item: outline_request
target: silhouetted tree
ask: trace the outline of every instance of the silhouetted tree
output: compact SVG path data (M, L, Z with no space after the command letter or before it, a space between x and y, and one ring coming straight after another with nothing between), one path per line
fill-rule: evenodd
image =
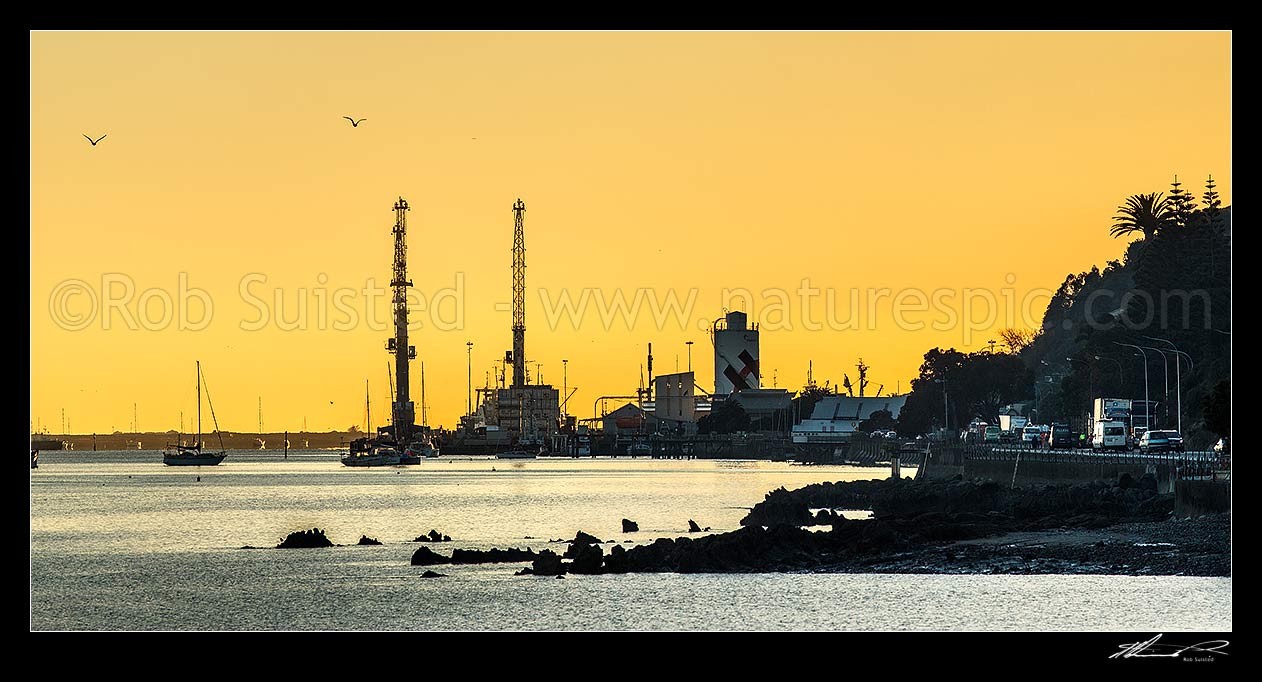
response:
M793 400L794 410L798 416L798 420L809 418L816 404L821 398L838 394L837 390L827 382L823 385L811 383L806 385Z
M1203 407L1206 425L1209 430L1221 436L1230 436L1231 395L1230 380L1223 380L1217 384L1211 392L1206 396Z
M1203 195L1204 209L1200 212L1204 218L1209 256L1211 277L1216 273L1216 261L1214 251L1215 241L1221 232L1221 202L1211 175L1209 175L1205 186L1206 190Z
M1182 229L1190 224L1196 205L1195 199L1191 192L1182 189L1176 173L1169 196L1171 207L1172 225Z
M912 435L942 426L945 418L947 429L961 426L964 418L956 415L982 415L987 421L995 416L1001 406L1033 397L1034 374L1018 355L981 352L967 354L951 349L934 348L926 353L917 378L912 380L912 391L900 413L898 422L900 435ZM944 416L944 389L947 403Z
M1039 332L1034 330L1014 328L1008 328L1000 331L999 335L1011 353L1018 353L1035 340Z
M716 410L698 420L698 432L704 434L712 433L727 434L742 431L748 431L750 427L750 418L740 403L735 400L724 400Z
M1221 203L1219 195L1216 190L1216 186L1211 175L1208 178L1205 186L1206 190L1203 195L1204 206L1203 213L1208 223L1212 226L1218 226L1221 221Z
M866 433L870 433L877 430L896 430L898 425L896 420L893 419L892 414L889 410L878 410L870 415L868 419L862 420L857 428L861 432Z
M1173 207L1168 199L1157 193L1132 195L1118 210L1118 214L1113 218L1114 224L1110 232L1112 236L1117 237L1136 232L1143 232L1145 239L1151 238L1173 223L1174 219L1172 212Z

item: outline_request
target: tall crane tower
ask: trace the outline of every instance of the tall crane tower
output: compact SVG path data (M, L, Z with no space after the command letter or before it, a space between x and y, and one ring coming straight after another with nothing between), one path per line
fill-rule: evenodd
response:
M414 406L409 397L409 361L416 357L416 347L408 344L408 331L407 288L413 285L407 278L406 239L406 212L410 210L407 201L400 197L393 207L397 219L392 230L394 237L394 253L392 279L390 285L393 289L392 303L395 327L395 336L387 340L386 349L395 356L395 375L397 388L392 406L392 422L396 443L403 444L410 442L415 420Z
M523 219L525 208L524 204L519 197L513 206L514 220L514 234L512 270L513 286L513 320L512 324L513 342L513 388L525 387L525 356L524 352L525 338L525 256Z

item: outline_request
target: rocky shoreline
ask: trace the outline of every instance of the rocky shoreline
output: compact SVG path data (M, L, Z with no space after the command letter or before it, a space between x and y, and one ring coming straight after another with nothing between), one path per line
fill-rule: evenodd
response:
M606 555L598 541L580 531L563 556L544 549L521 574L545 575L653 572L705 573L794 572L986 574L1093 574L1231 576L1230 513L1185 520L1173 518L1173 496L1158 494L1155 479L1124 476L1117 481L1011 489L991 481L917 481L902 479L817 484L793 491L775 490L751 510L739 530L696 538L664 538L628 549L615 545ZM870 509L872 519L851 520L838 510Z
M613 574L640 572L713 573L791 572L949 574L1077 574L1231 576L1231 512L1188 518L1175 517L1173 494L1159 494L1156 480L1150 476L1134 479L1125 474L1116 481L1012 488L989 480L936 480L890 479L812 484L796 490L774 489L752 508L737 530L707 535L661 538L627 548L578 530L573 539L549 541L568 545L561 554L550 549L453 549L449 556L433 551L426 544L451 541L436 530L413 541L423 543L410 558L413 566L530 562L518 575ZM276 548L335 546L319 528L289 534ZM848 519L846 511L867 510L872 518ZM363 536L359 545L380 545L378 540ZM636 525L634 521L623 519L624 532ZM690 534L702 529L689 519Z
M1073 574L1096 575L1168 575L1227 577L1231 576L1230 533L1230 513L1188 519L1127 523L1092 530L1062 529L1010 533L998 536L927 547L902 554L873 557L867 561L820 566L816 572L933 574Z

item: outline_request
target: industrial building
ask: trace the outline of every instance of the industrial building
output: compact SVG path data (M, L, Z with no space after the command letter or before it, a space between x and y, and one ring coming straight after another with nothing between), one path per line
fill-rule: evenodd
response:
M550 442L550 436L557 431L560 418L559 390L547 384L529 384L526 370L525 331L525 285L524 204L520 198L513 204L514 230L512 254L512 350L505 352L505 360L512 363L512 384L493 391L494 400L490 402L491 392L486 392L488 418L510 442L520 445L542 446Z
M559 390L549 385L523 385L496 390L495 415L500 431L508 434L509 441L527 444L543 444L556 431L560 420L559 399Z
M695 423L698 417L695 389L695 373L690 371L657 376L654 381L654 414L658 419L679 422Z
M760 385L759 360L759 338L757 326L748 327L746 313L739 311L730 311L712 326L715 366L715 398L725 397L733 393L748 389L758 389Z
M846 443L863 422L879 411L889 411L894 419L898 418L907 395L878 397L830 396L821 398L816 404L809 419L804 419L792 428L792 439L795 444L822 443Z

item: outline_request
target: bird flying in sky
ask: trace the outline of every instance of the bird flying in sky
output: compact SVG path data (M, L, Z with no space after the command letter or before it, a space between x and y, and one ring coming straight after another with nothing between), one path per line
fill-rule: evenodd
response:
M103 135L95 140L85 134L83 135L91 144L94 148L98 143L106 137L106 135Z
M357 127L359 123L367 119L362 118L357 120L347 116L342 117L351 122L353 127Z

